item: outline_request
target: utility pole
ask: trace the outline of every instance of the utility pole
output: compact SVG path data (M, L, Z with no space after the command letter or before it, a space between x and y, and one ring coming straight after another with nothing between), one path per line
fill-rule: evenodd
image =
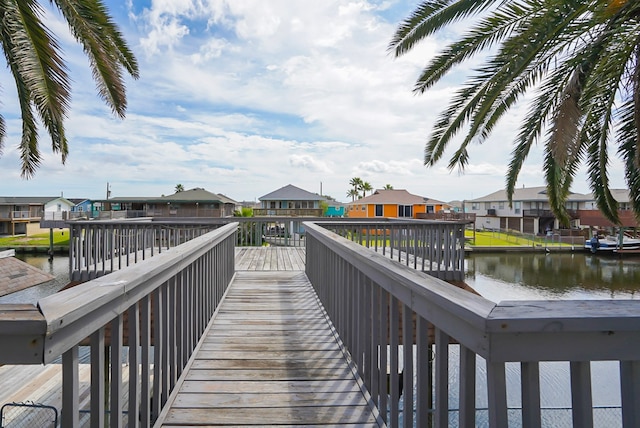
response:
M107 182L106 189L106 199L109 199L111 193L110 188L109 182Z

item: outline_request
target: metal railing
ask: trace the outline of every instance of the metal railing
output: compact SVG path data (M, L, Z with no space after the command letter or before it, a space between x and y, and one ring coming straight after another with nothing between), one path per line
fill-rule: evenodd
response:
M570 368L571 414L574 427L593 427L595 410L592 401L591 361L618 361L620 373L621 420L617 425L630 428L640 426L640 320L640 301L505 301L497 304L391 260L316 225L307 223L306 272L343 344L381 415L390 426L450 427L450 368L453 363L459 374L456 387L459 394L457 427L476 427L480 386L486 386L488 425L492 427L508 427L513 414L507 405L506 362L518 362L521 409L516 417L524 428L542 426L540 363L548 361L567 361ZM448 356L453 346L459 348L459 359L452 361ZM486 372L479 370L477 360L485 360Z
M110 418L111 426L122 426L122 419L129 426L149 427L161 411L208 323L222 298L234 274L234 250L238 223L231 223L124 269L41 299L37 308L24 305L5 305L0 320L0 343L4 344L0 357L0 364L47 364L62 356L63 376L61 427L80 427L79 366L79 349L81 345L90 345L91 374L89 424L94 427L105 427L105 418ZM128 370L128 391L124 391L123 370ZM128 358L122 363L123 346L128 346Z

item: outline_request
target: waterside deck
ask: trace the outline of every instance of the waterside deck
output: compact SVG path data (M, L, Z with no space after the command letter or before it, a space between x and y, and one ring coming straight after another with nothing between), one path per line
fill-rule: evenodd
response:
M214 425L321 425L378 426L377 420L361 389L360 383L346 360L332 328L321 309L314 292L303 271L239 271L218 311L203 338L164 413L160 416L161 426L216 424ZM267 256L273 252L261 252Z
M336 335L319 304L315 293L304 272L304 248L278 247L236 248L236 275L220 307L212 319L189 364L181 377L156 425L166 427L186 425L252 425L275 424L290 425L309 424L320 425L379 426L376 416L364 393L356 371L346 359ZM35 402L61 408L61 363L44 366L0 366L0 405L11 402ZM89 374L88 365L80 371L81 395L87 398L80 410L86 415L88 411L88 393ZM15 381L26 378L34 380L28 383Z

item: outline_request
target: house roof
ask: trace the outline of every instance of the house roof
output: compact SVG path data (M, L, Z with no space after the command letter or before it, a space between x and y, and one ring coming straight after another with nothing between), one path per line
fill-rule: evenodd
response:
M536 186L538 187L522 188L515 188L512 200L517 201L539 201L544 202L548 201L547 189L546 186ZM505 189L501 189L488 195L475 199L469 200L472 202L485 202L504 201L508 201L508 197ZM581 201L594 199L589 195L570 192L569 200L579 200Z
M224 203L220 195L210 192L202 188L196 188L192 189L174 193L173 195L165 196L157 201L172 202L212 202L210 201L222 202Z
M312 193L305 190L289 184L283 187L265 195L257 199L262 201L273 200L280 200L278 201L287 200L285 201L303 200L307 201L312 200L325 200L325 198L315 193Z
M412 194L404 189L378 189L372 194L363 198L348 203L348 205L379 204L389 204L412 205L439 204L444 204L444 202L439 201Z
M19 197L0 197L0 205L22 205L26 204L37 205L43 205L53 200L61 198L58 196L45 196L39 197L27 196L23 197L17 196Z
M235 201L225 196L210 192L202 188L195 188L193 189L177 192L171 195L159 197L114 197L107 200L95 200L100 202L121 203L176 203L192 203L203 202L208 203L212 202L229 203L236 204Z
M219 193L218 195L223 203L227 204L231 204L238 205L239 203L223 194Z

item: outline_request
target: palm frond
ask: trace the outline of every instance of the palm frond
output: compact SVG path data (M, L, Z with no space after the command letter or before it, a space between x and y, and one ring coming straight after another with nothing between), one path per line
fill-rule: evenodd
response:
M59 48L56 41L42 24L40 18L42 11L37 3L29 2L9 2L5 4L1 37L4 53L15 81L21 108L23 127L21 144L22 172L23 177L31 177L40 163L40 155L38 150L36 124L32 109L34 107L51 137L53 151L61 153L63 162L65 161L68 151L63 122L66 114L70 97L66 68L59 54Z
M139 77L137 62L133 54L129 49L117 27L108 14L105 6L101 0L88 0L84 1L72 0L53 0L67 21L70 29L76 40L82 44L85 52L89 59L93 77L96 82L99 95L110 107L114 113L124 118L127 103L126 96L126 89L122 69L126 70L134 79Z
M389 45L388 49L395 51L395 55L399 56L407 52L417 43L450 23L460 20L485 10L493 4L505 2L502 0L428 0L421 3L411 15L404 21L400 24Z

